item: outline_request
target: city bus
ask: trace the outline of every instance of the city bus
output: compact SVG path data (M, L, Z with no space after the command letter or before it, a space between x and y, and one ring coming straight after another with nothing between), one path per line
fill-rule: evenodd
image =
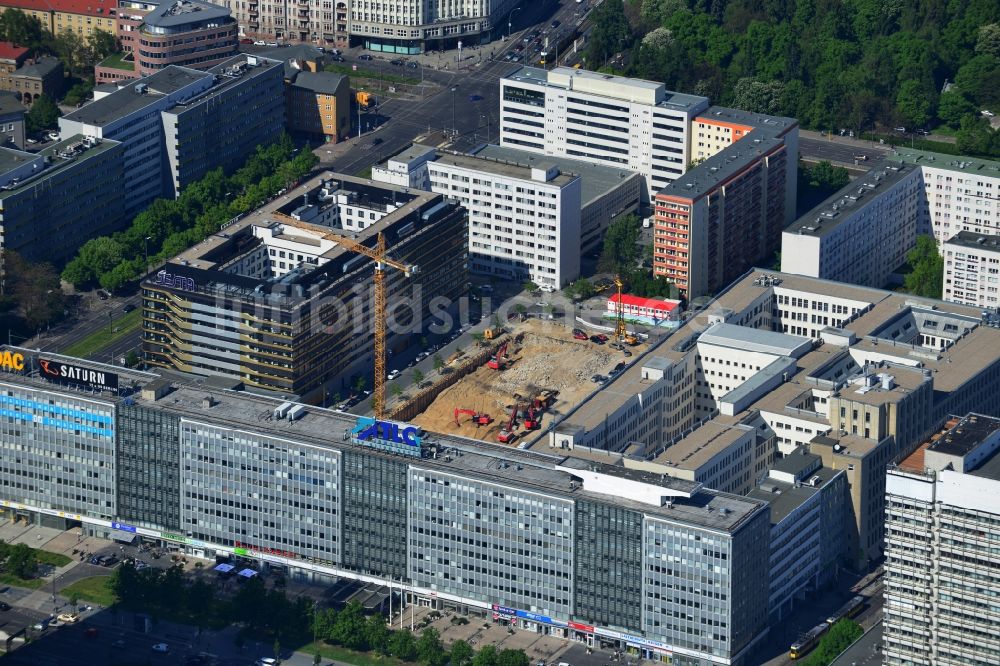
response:
M832 615L825 620L831 626L841 619L846 618L851 618L857 615L862 609L865 602L865 598L859 595L854 597Z
M815 647L821 637L829 630L830 625L825 622L816 626L799 638L800 639L790 646L789 656L793 660L799 659Z

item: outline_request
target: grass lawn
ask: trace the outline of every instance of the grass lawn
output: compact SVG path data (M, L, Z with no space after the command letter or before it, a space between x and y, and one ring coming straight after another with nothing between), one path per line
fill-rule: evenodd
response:
M303 652L310 654L318 653L325 659L330 659L340 663L351 664L355 666L398 666L405 663L396 658L367 652L357 652L341 647L327 644L322 641L318 641L304 646L298 649Z
M368 167L360 171L355 174L357 177L365 179L371 179L372 175L372 167Z
M124 59L127 54L123 52L110 55L98 65L108 67L109 67L121 70L134 71L134 61L131 60L127 61Z
M117 600L109 586L111 576L95 576L79 580L59 590L59 594L64 597L69 597L75 594L79 599L107 607L113 605Z
M60 353L66 355L87 358L115 341L128 335L138 329L141 324L141 307L114 319L114 331L110 330L110 325L105 325L87 337L75 343Z
M39 563L51 565L55 567L61 567L71 562L71 558L63 554L50 552L36 549L35 552L36 557Z
M0 575L0 584L8 585L32 589L38 589L42 587L46 581L40 578L28 579L23 579L13 575L13 574L4 573Z
M419 84L421 79L386 73L381 74L377 71L361 69L354 71L351 65L341 64L329 64L324 67L325 71L331 72L348 76L354 79L368 79L371 81L377 81L379 80L390 83L409 84Z

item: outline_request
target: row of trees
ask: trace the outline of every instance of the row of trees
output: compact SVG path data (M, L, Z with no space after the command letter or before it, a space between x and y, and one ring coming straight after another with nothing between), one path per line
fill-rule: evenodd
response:
M314 634L317 639L359 651L372 651L382 655L390 655L404 661L421 663L427 666L444 666L449 663L453 666L529 666L529 661L524 651L510 649L498 650L492 645L485 646L477 652L465 640L454 641L449 651L444 648L438 631L432 627L426 627L417 637L407 628L393 630L387 627L385 619L380 613L365 617L359 604L351 602L341 610L327 609L315 612L313 623Z
M595 69L615 62L616 53L631 50L625 74L665 82L668 88L705 95L715 102L748 110L797 117L803 126L816 129L847 128L870 131L874 126L920 128L944 125L958 131L959 142L972 152L1000 155L1000 140L979 112L985 108L1000 113L1000 5L993 0L915 0L911 2L887 2L880 0L627 0L606 0L594 11L586 63Z
M0 311L4 326L7 330L31 335L41 328L57 321L63 317L67 306L65 297L60 287L59 276L50 263L32 263L25 260L17 253L13 251L0 249Z
M211 171L198 181L186 187L177 200L158 199L135 218L129 228L113 235L95 238L87 242L65 268L62 278L78 287L96 284L111 291L139 278L147 269L147 252L149 264L154 264L173 256L218 231L222 224L261 205L283 188L287 188L310 172L317 162L316 156L309 150L297 151L290 137L284 134L279 141L266 147L259 145L256 152L239 170L227 177L221 168Z
M859 624L847 618L840 620L832 626L830 630L823 636L818 645L810 655L800 663L804 666L827 666L831 663L852 644L860 638L864 632Z
M187 581L180 566L161 569L150 567L140 571L127 563L116 568L111 576L110 587L122 605L128 609L149 613L155 618L187 618L200 628L229 626L240 622L252 634L273 636L276 640L289 645L301 645L311 640L310 627L313 613L311 600L304 597L289 599L283 590L268 590L259 577L240 581L236 592L228 597L221 595L215 585L202 580Z

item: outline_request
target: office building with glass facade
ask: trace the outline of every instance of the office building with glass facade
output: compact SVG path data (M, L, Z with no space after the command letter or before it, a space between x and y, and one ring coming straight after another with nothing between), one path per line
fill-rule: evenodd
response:
M636 654L677 664L750 664L754 646L766 633L770 512L767 502L706 490L702 484L575 458L521 451L266 397L211 382L190 383L12 347L24 362L1 377L0 510L55 527L82 526L84 533L129 540L139 538L201 558L219 557L280 571L294 579L322 583L344 578L400 588L411 602L483 616L530 631L629 650Z

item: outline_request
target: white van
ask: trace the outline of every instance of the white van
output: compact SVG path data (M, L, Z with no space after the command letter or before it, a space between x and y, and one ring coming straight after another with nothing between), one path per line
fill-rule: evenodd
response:
M553 293L557 290L554 286L550 285L540 285L539 287L540 291L547 293Z

